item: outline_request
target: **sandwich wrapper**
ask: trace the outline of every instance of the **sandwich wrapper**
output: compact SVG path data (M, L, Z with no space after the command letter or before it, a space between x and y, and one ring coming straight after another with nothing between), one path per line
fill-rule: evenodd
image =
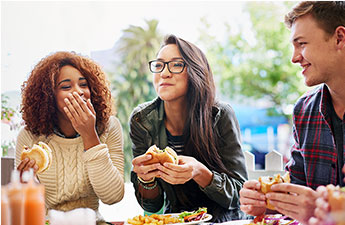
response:
M95 211L89 208L78 208L73 210L65 212L56 210L49 210L48 214L49 220L49 224L52 225L95 225L96 223L96 215Z

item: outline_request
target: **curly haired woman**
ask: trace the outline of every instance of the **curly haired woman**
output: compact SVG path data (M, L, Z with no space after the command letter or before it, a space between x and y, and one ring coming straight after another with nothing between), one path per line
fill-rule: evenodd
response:
M22 86L22 115L26 126L20 132L17 139L16 152L16 168L22 172L32 167L35 172L39 169L34 160L25 159L21 161L20 156L24 145L31 146L41 141L45 142L52 150L52 162L50 168L43 172L36 175L41 184L45 184L46 196L46 208L66 211L82 207L91 208L96 211L98 221L104 221L98 211L99 199L106 204L112 204L120 201L124 194L124 166L122 129L119 120L113 116L112 101L111 94L106 76L99 66L90 59L71 52L57 52L44 58L35 66L28 79Z

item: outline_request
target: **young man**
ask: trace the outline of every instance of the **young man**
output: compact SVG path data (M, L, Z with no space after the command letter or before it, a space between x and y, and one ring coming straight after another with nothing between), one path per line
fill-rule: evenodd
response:
M284 183L271 186L273 191L265 195L259 192L260 186L259 181L246 181L240 195L241 209L248 214L256 216L266 212L265 203L266 197L279 212L298 220L303 223L307 224L310 217L314 215L315 199L319 196L315 190L318 186L327 184L344 185L342 169L344 164L345 124L344 114L345 110L345 2L337 2L307 1L299 3L285 18L285 22L291 30L291 40L294 48L292 62L298 64L302 67L306 85L311 86L318 85L314 90L301 97L295 105L293 119L293 124L295 144L292 149L292 157L286 168L291 174L291 184Z

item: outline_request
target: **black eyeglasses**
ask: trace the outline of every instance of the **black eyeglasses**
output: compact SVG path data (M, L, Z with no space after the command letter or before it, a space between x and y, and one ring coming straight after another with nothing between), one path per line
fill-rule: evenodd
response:
M185 65L186 65L184 61L179 60L175 60L166 62L164 62L160 60L153 60L149 62L149 67L151 72L154 73L159 73L163 71L165 67L166 64L170 73L177 74L181 73L184 69Z

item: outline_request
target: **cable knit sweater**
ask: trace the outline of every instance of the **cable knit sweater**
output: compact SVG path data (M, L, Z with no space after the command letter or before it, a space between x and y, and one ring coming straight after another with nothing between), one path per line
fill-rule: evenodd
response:
M16 146L16 168L20 162L20 155L24 145L31 147L32 145L42 141L48 144L52 151L52 160L51 167L43 173L37 175L40 182L45 185L45 197L47 210L52 209L66 211L83 207L94 209L97 214L98 221L103 220L98 211L99 199L106 204L112 204L118 202L123 198L124 192L124 165L123 144L122 129L119 121L116 117L111 117L107 127L100 137L101 144L84 151L84 145L81 137L69 139L60 137L54 134L47 137L43 136L34 136L27 130L23 128L19 133Z

